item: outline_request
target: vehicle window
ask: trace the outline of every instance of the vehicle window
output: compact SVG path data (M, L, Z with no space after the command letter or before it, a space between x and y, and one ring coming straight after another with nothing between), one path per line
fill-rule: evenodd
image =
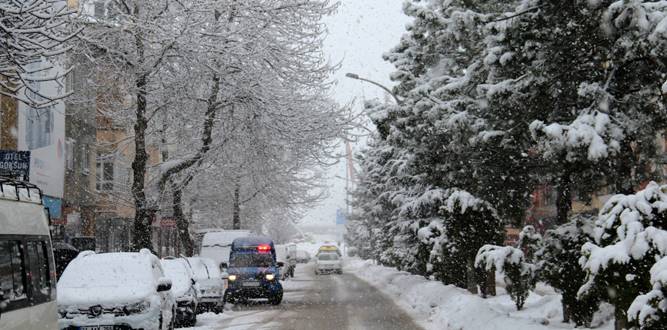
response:
M231 257L230 263L230 267L270 267L273 263L273 258L271 254L236 254Z
M32 295L31 299L34 303L38 303L50 300L51 292L51 286L49 272L49 261L47 251L47 244L43 241L28 241L27 244L27 261L28 279L32 289Z
M329 253L325 253L327 254L320 254L318 257L319 260L324 260L322 261L331 260L337 260L339 259L337 254Z
M26 292L26 274L23 265L23 253L20 241L12 240L0 240L0 291L3 295L3 299L9 301L9 308L11 308L12 302L27 299Z

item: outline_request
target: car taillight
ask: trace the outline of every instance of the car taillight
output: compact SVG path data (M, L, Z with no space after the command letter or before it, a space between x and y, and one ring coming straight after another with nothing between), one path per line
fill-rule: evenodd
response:
M266 244L260 244L257 248L257 249L259 253L266 253L270 252L271 248L270 245Z

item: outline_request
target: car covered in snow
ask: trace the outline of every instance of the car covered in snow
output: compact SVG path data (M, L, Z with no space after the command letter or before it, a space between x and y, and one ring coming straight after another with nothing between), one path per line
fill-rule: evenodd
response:
M175 258L171 257L160 260L166 277L172 281L172 286L171 290L176 302L176 309L175 322L176 326L191 327L196 324L197 309L199 301L198 291L199 287L194 278L194 274L187 260L183 258Z
M208 258L194 257L187 258L194 274L194 278L197 283L199 291L199 301L197 313L206 312L222 313L224 305L224 296L227 286L227 273L221 273L219 267L214 260Z
M59 319L58 321L59 329L75 330L82 329L90 330L115 329L129 329L160 330L173 329L175 302L171 291L172 283L165 275L159 259L147 249L143 249L139 252L111 253L97 253L90 251L82 251L66 268L57 284L58 294L57 298Z
M338 253L332 252L322 252L317 254L316 261L315 274L317 275L325 273L333 273L342 274L342 260Z
M242 237L234 240L229 260L229 285L226 295L226 301L233 303L238 300L246 300L250 298L266 298L272 304L277 305L281 303L283 295L283 288L279 280L281 275L279 269L284 266L284 262L278 262L276 258L276 252L274 244L271 239L264 237Z

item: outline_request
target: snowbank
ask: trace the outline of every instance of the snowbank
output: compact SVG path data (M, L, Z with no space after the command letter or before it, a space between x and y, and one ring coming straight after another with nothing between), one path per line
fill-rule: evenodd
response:
M394 301L426 329L452 330L501 329L523 330L530 329L573 329L574 325L561 322L562 314L560 296L554 292L552 288L540 285L527 299L523 310L517 312L514 304L502 287L498 289L498 295L487 299L471 294L467 291L450 285L444 285L437 281L428 280L423 277L394 269L375 265L370 261L355 259L347 259L345 270L366 281L394 299ZM612 329L613 325L608 322L597 329ZM597 315L594 325L602 323L601 316ZM605 309L605 315L610 312Z

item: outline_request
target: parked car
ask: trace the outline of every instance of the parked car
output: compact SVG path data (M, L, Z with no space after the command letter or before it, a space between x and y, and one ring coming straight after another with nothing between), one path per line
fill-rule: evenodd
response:
M177 327L191 327L195 325L196 321L198 302L198 295L199 289L194 277L193 271L185 258L164 258L161 262L166 277L172 281L172 286L171 290L176 300L176 308L175 323Z
M147 249L143 249L139 252L117 253L105 253L97 254L92 251L83 251L67 266L57 285L58 293L57 301L59 318L58 323L59 329L75 330L84 329L129 329L160 330L173 329L174 325L175 301L171 291L172 283L165 275L159 259Z
M316 258L316 263L315 274L317 275L325 273L333 273L342 274L342 262L341 258L337 253L333 252L319 252Z
M224 306L224 296L227 286L227 273L221 273L218 265L212 259L197 257L187 258L193 271L195 280L199 287L199 303L197 309L197 313L207 312L222 313Z
M80 251L73 246L69 244L62 242L53 242L53 250L55 262L56 270L56 278L58 279L63 272L66 267L71 261L77 257Z
M49 221L41 201L41 193L37 187L27 183L1 178L0 203L0 330L48 329L56 329L58 324L56 301L56 290L55 267L49 228Z
M203 237L199 256L202 257L214 260L219 267L222 264L228 265L232 243L237 238L250 236L250 231L246 230L224 230L222 231L215 231L207 232ZM224 269L220 270L224 272Z
M296 255L295 244L292 248L292 245L285 245L281 244L279 245L275 245L276 255L276 260L283 263L283 267L280 267L281 280L285 280L289 277L294 277L294 273L296 265Z
M283 289L279 280L280 276L279 268L284 266L284 262L277 262L276 257L276 251L272 240L265 237L245 237L235 239L232 245L230 257L229 271L229 286L227 291L225 300L233 303L238 300L244 300L250 298L267 298L270 303L276 305L281 303L283 296Z
M296 254L296 259L298 263L306 263L310 262L312 258L310 254L306 251L300 250L298 250Z

